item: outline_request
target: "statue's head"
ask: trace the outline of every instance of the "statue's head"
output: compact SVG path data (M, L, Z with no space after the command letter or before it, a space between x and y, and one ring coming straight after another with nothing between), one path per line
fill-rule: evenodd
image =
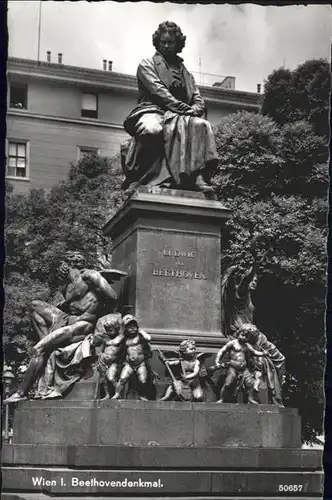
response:
M129 315L126 315L122 318L122 322L125 330L126 335L130 337L135 336L137 335L139 328L137 320L133 315L127 314Z
M196 345L194 340L190 340L189 339L182 341L179 348L179 353L180 357L185 357L192 358L195 356L196 352Z
M255 343L257 340L259 335L259 331L255 325L249 323L245 323L247 324L244 324L239 328L237 337L240 342L244 342Z
M104 326L105 330L108 335L108 336L113 338L117 336L120 332L121 326L122 326L121 315L117 313L113 314L109 314L104 324Z
M65 256L58 270L58 274L61 279L65 279L69 274L70 268L81 269L83 269L85 264L85 259L81 253L76 251L69 251L67 252L66 252Z
M85 265L85 259L83 255L80 252L76 251L67 251L65 255L65 261L70 267L79 269L83 269Z
M171 58L182 51L185 45L186 38L183 34L179 26L174 23L169 21L165 21L159 25L157 31L153 35L153 44L156 49L167 59Z
M255 274L252 279L250 283L249 284L249 289L251 290L255 290L257 288L257 284L258 280L257 274Z

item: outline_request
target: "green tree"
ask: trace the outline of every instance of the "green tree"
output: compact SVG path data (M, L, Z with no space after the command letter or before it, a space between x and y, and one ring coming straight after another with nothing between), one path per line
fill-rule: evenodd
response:
M284 393L287 405L299 408L303 425L303 440L311 441L321 432L323 411L324 331L326 256L327 166L327 140L314 133L312 125L307 121L296 121L278 126L271 117L245 112L226 117L216 128L215 134L220 160L218 170L214 180L218 190L220 200L233 210L233 216L226 225L224 237L227 242L221 258L223 270L233 264L246 265L250 259L250 245L254 234L258 235L257 252L259 283L258 288L254 295L256 324L285 354L287 362L287 377Z
M282 125L296 121L303 120L307 121L312 125L314 132L320 135L328 136L329 132L329 124L328 120L329 114L331 80L330 73L330 65L328 61L324 59L309 60L299 66L293 71L282 68L276 70L268 77L264 87L264 98L262 106L262 112L275 120L277 124Z
M56 185L48 192L41 190L32 190L24 194L16 194L9 186L6 195L6 222L5 235L6 249L5 280L6 300L4 312L4 341L5 357L20 362L26 358L27 350L30 346L28 339L35 342L31 337L30 314L31 299L52 300L57 290L57 270L67 250L79 250L87 257L87 265L96 266L97 261L111 254L111 241L103 237L102 228L122 201L122 196L120 188L122 178L119 157L113 159L90 156L75 164L71 165L67 180Z

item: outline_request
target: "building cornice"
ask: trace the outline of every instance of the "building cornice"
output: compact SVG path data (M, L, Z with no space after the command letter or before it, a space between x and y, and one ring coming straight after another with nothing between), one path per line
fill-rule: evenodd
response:
M82 118L59 117L57 116L35 113L26 110L20 109L8 109L7 116L21 117L47 121L59 122L71 124L77 124L81 125L101 127L105 128L118 129L124 131L123 125L116 124L111 122L102 121L98 119Z
M9 57L7 63L7 74L30 79L40 79L87 88L91 87L102 90L115 91L123 93L137 94L137 80L135 76L127 74L60 64L54 63L40 62L33 60ZM217 87L199 86L200 92L206 101L230 107L252 110L258 110L260 106L261 96L260 94Z

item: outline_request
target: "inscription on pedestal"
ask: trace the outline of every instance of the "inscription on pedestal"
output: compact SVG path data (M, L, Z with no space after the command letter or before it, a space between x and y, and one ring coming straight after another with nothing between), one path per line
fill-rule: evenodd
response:
M207 279L203 273L186 271L170 268L158 269L154 268L152 271L153 276L176 277L174 278L196 279Z
M162 258L167 258L167 257L172 259L171 266L173 267L154 267L152 270L152 276L160 276L172 278L177 278L205 280L207 279L206 275L202 272L198 270L194 271L183 269L186 265L186 261L182 259L190 259L189 265L193 261L195 261L197 256L197 252L193 251L188 251L177 249L169 249L164 248L160 253ZM167 263L168 265L169 258Z
M144 325L148 329L152 327L162 330L168 329L173 332L187 331L198 334L220 331L220 301L219 236L169 231L165 232L141 231L139 241L139 254L137 279L141 299L137 305L137 312Z

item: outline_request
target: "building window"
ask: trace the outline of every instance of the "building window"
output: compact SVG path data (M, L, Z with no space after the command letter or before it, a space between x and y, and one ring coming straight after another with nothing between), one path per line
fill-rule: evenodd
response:
M12 83L14 82L10 83L10 108L23 109L27 109L27 93L28 87L26 84Z
M82 117L93 118L98 118L98 99L97 95L93 94L82 93L81 108L81 115Z
M91 147L87 147L83 146L85 147L78 147L77 156L77 161L83 160L82 159L86 156L97 156L99 153L99 149L97 148Z
M9 177L22 178L28 178L29 156L29 143L26 141L16 141L8 140L7 167L6 175Z

